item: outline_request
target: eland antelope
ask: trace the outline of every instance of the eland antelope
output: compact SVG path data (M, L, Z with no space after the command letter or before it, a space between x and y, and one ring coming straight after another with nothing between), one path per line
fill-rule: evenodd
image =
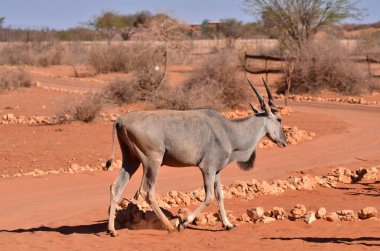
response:
M111 194L109 214L108 230L112 237L118 235L114 227L115 209L125 186L142 163L143 169L142 181L138 192L148 203L168 231L175 231L174 227L161 210L155 199L155 185L159 169L163 165L177 167L198 166L203 176L205 195L205 200L188 217L185 221L180 223L179 230L185 229L188 224L192 222L199 213L212 202L215 196L219 206L223 227L228 230L236 227L227 219L224 207L220 171L231 162L236 160L239 167L244 170L249 170L253 167L256 155L256 147L260 139L266 135L281 147L287 147L287 142L282 127L280 114L267 84L263 79L268 96L268 103L266 103L256 87L248 80L250 85L257 96L261 107L261 111L250 104L255 114L240 119L227 119L215 110L205 109L181 111L167 110L129 112L118 117L114 123L112 141L112 157L106 163L107 169L111 165L114 154L114 136L116 131L122 154L122 167L117 178L111 186Z

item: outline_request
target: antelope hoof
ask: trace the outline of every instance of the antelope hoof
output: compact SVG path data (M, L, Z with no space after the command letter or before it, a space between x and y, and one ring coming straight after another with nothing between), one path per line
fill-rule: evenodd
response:
M224 226L224 229L229 231L230 230L234 229L236 226L237 225L230 224L232 225L228 225Z
M171 228L167 228L168 233L172 233L177 231L176 230L174 227L169 227Z
M178 226L178 232L181 232L185 230L187 225L188 224L182 223L181 222Z
M110 230L108 231L111 237L117 237L120 235L116 232L118 231L112 230Z

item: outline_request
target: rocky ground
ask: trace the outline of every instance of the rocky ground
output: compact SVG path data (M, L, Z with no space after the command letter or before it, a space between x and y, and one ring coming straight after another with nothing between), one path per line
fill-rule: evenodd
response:
M224 197L226 199L239 198L247 200L252 200L259 196L284 194L286 190L306 190L311 191L316 189L316 187L333 188L338 188L338 183L351 184L362 182L373 182L380 179L380 166L376 167L362 168L353 171L342 167L331 170L327 175L321 176L314 176L306 175L299 177L289 177L285 180L275 180L270 183L266 181L259 182L254 179L250 181L238 181L223 187ZM231 211L228 212L228 219L236 224L249 223L267 223L286 219L291 221L302 220L308 224L310 224L319 219L331 222L367 220L380 221L377 217L377 209L370 206L365 207L356 212L350 209L342 209L335 212L327 212L326 207L319 207L316 211L307 209L305 205L301 204L297 204L288 212L283 208L277 206L267 210L261 207L247 208L245 213L241 215L236 215ZM141 229L150 228L163 229L163 226L144 198L136 194L134 198L124 198L120 203L117 209L116 220L118 228ZM191 212L191 210L183 206L197 205L204 200L205 196L203 187L189 192L171 191L164 195L156 195L157 202L174 226L178 228L179 223L184 221ZM202 213L195 218L193 224L197 226L214 226L221 221L219 214L217 213ZM175 215L173 208L181 207Z
M380 144L378 133L380 121L379 95L372 94L351 98L322 93L319 97L291 96L290 107L282 109L285 129L290 145L283 150L263 140L258 150L255 168L248 172L241 171L234 163L224 169L221 174L226 197L225 201L228 217L238 226L231 231L224 231L219 220L218 207L215 201L183 232L170 234L166 232L148 206L141 201L133 199L140 184L142 173L141 168L137 171L126 188L118 210L119 238L111 238L106 232L109 201L109 187L117 175L120 161L114 163L113 170L105 172L101 167L110 154L112 121L115 116L130 109L140 109L138 104L132 107L118 107L111 111L107 110L101 120L91 124L74 123L64 124L55 124L54 117L58 106L83 91L101 89L111 76L99 76L81 80L65 76L65 69L53 68L33 69L32 76L41 86L0 95L0 175L5 178L0 179L0 237L1 247L11 250L90 250L98 249L165 250L257 250L376 250L380 248L379 202L380 186L379 180ZM202 178L197 168L180 168L161 167L156 190L162 207L173 220L173 224L178 224L190 211L195 209L203 199ZM247 115L247 111L229 111L224 114L230 118ZM169 76L184 75L178 72L171 72ZM116 159L122 158L117 151Z

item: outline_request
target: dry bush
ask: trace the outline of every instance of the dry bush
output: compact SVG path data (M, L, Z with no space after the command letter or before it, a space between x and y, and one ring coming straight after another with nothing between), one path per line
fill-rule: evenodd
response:
M164 46L159 42L142 42L132 42L129 46L134 53L131 56L132 63L131 65L133 70L138 71L149 71L154 70L156 66L162 67L164 63L164 53L165 55Z
M3 64L10 65L33 65L35 62L32 54L29 50L29 47L27 43L16 43L12 44L8 44L3 47L0 52L0 64L5 65Z
M1 69L0 72L0 92L9 91L22 87L30 87L32 86L32 82L30 76L25 70L18 68L16 69Z
M178 42L172 42L172 44L168 46L170 48L170 52L168 56L168 60L170 64L181 65L191 64L192 62L193 56L191 52L193 50L191 42L185 41L180 41Z
M133 48L134 55L131 55L132 63L131 61L131 66L134 70L130 80L120 79L116 79L109 84L103 91L105 96L109 103L117 103L115 104L129 103L137 101L152 101L157 92L158 88L166 84L166 80L160 66L162 65L163 53L162 46L153 44L150 46L144 46L140 44L131 43L130 48Z
M121 78L116 78L107 86L103 89L103 95L108 103L115 104L133 103L137 100L136 93L137 95L135 81Z
M153 67L158 64L162 64L163 51L161 46L152 42L148 44L143 42L138 43L131 41L133 42L128 42L116 44L103 44L93 45L90 49L88 57L88 64L92 66L96 71L98 73L105 73L122 71L127 72L146 67Z
M83 65L88 63L89 50L90 50L88 46L87 46L82 42L70 42L65 47L64 56L63 54L62 64L69 65Z
M215 109L236 108L241 102L241 101L246 99L246 92L243 87L244 81L238 76L239 66L238 58L235 51L227 49L211 56L206 60L197 68L193 72L190 78L185 82L181 91L184 93L187 98L186 102L189 109L200 108L211 108Z
M370 82L372 83L370 83L368 88L369 92L373 93L374 92L380 92L380 81L379 81L380 79L376 79L376 80Z
M154 95L154 99L152 100L157 109L185 110L190 109L191 109L192 105L188 101L188 97L186 93L184 92L182 88L178 87L171 87L166 85L162 88Z
M356 53L361 54L365 54L365 56L369 53L373 54L373 52L379 52L380 50L380 31L376 31L378 32L373 32L362 36L360 40L359 39L358 44L356 48Z
M105 87L103 91L103 95L105 99L108 103L114 104L118 104L131 103L138 101L153 101L157 92L157 88L158 88L160 84L165 84L166 80L162 81L162 72L157 71L153 68L142 68L139 70L135 71L130 79L117 78L112 81L109 85Z
M94 120L98 114L102 107L102 103L98 96L96 95L89 95L84 99L82 103L75 107L75 111L73 115L73 119L85 122L90 122Z
M59 43L51 42L35 42L31 43L14 43L8 44L3 47L0 52L0 64L15 65L33 65L44 66L57 65L61 64L63 57L64 50L63 46Z
M154 101L158 88L166 83L166 81L163 77L163 73L155 68L154 56L157 54L152 50L145 50L140 52L141 59L136 59L132 64L136 66L136 70L133 73L130 79L115 78L115 79L99 93L95 94L87 95L78 102L74 102L71 108L65 109L64 114L68 114L73 120L77 120L85 122L90 122L95 119L99 112L105 104L118 104L116 105L132 103L139 101ZM151 55L153 57L143 57Z
M64 48L61 43L57 43L51 42L49 43L37 43L33 48L35 56L37 61L37 65L43 66L46 67L52 65L60 65L62 62L64 52Z
M291 77L291 84L290 91L293 93L317 93L323 90L328 90L337 92L345 95L352 94L357 94L367 89L370 80L366 71L352 61L348 52L337 40L326 39L322 41L314 41L304 46L299 56L299 60L295 65L295 67ZM286 75L281 81L282 83L278 91L283 93L286 88Z
M123 71L127 72L130 68L131 58L131 52L128 47L127 47L122 44L111 44L107 45L103 44L92 45L89 52L88 59L88 64L94 68L97 73L107 73L112 72Z
M166 83L166 79L163 79L163 73L160 71L154 69L156 68L150 67L145 67L139 69L134 72L134 76L133 77L135 82L137 86L137 88L136 88L139 93L139 97L137 97L141 100L152 100L152 96L158 91L160 87L165 85Z
M56 116L58 118L57 123L65 123L75 121L80 121L88 123L93 121L98 115L100 111L103 107L105 103L102 93L98 92L99 93L88 93L81 95L71 95L65 99L57 109Z

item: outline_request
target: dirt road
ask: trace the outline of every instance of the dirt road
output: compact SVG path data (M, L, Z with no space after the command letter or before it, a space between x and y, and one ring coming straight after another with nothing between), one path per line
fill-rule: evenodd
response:
M80 79L69 78L71 79L64 78L60 78L51 76L49 76L38 74L32 74L32 77L33 81L38 81L41 85L41 86L50 88L61 89L68 91L77 91L81 92L98 91L102 89L105 85L105 83L103 82Z
M326 250L359 250L380 248L380 230L378 221L366 225L362 222L327 226L325 222L320 222L310 226L301 222L273 223L266 225L243 225L231 232L220 232L216 229L202 231L189 229L184 232L169 235L164 231L155 230L121 231L121 237L114 239L104 234L109 196L109 186L116 176L117 172L95 172L69 175L13 178L0 180L0 244L10 250L56 249L84 250L95 249L167 250L214 249L237 250L258 247L270 250L298 250L312 249L319 250L322 246ZM278 178L283 178L301 171L308 173L322 174L335 165L357 166L380 163L380 108L376 107L335 104L305 103L292 103L294 111L307 114L299 127L316 132L320 136L313 140L283 149L259 150L255 169L249 172L240 171L234 164L222 171L222 182L227 184L237 180L261 179L272 180ZM164 167L160 171L157 190L160 194L170 190L189 190L201 186L201 175L196 168L177 169ZM133 177L124 194L130 196L135 192L139 184L141 174L141 170ZM304 194L298 198L303 204L313 200L307 196L325 197L325 194ZM242 204L232 200L226 206L238 211ZM349 195L343 195L344 201L348 203L356 203ZM355 197L357 203L361 203L359 197ZM272 196L268 201L277 201ZM290 194L290 198L297 196ZM216 210L214 204L211 209ZM287 236L294 236L291 240Z

